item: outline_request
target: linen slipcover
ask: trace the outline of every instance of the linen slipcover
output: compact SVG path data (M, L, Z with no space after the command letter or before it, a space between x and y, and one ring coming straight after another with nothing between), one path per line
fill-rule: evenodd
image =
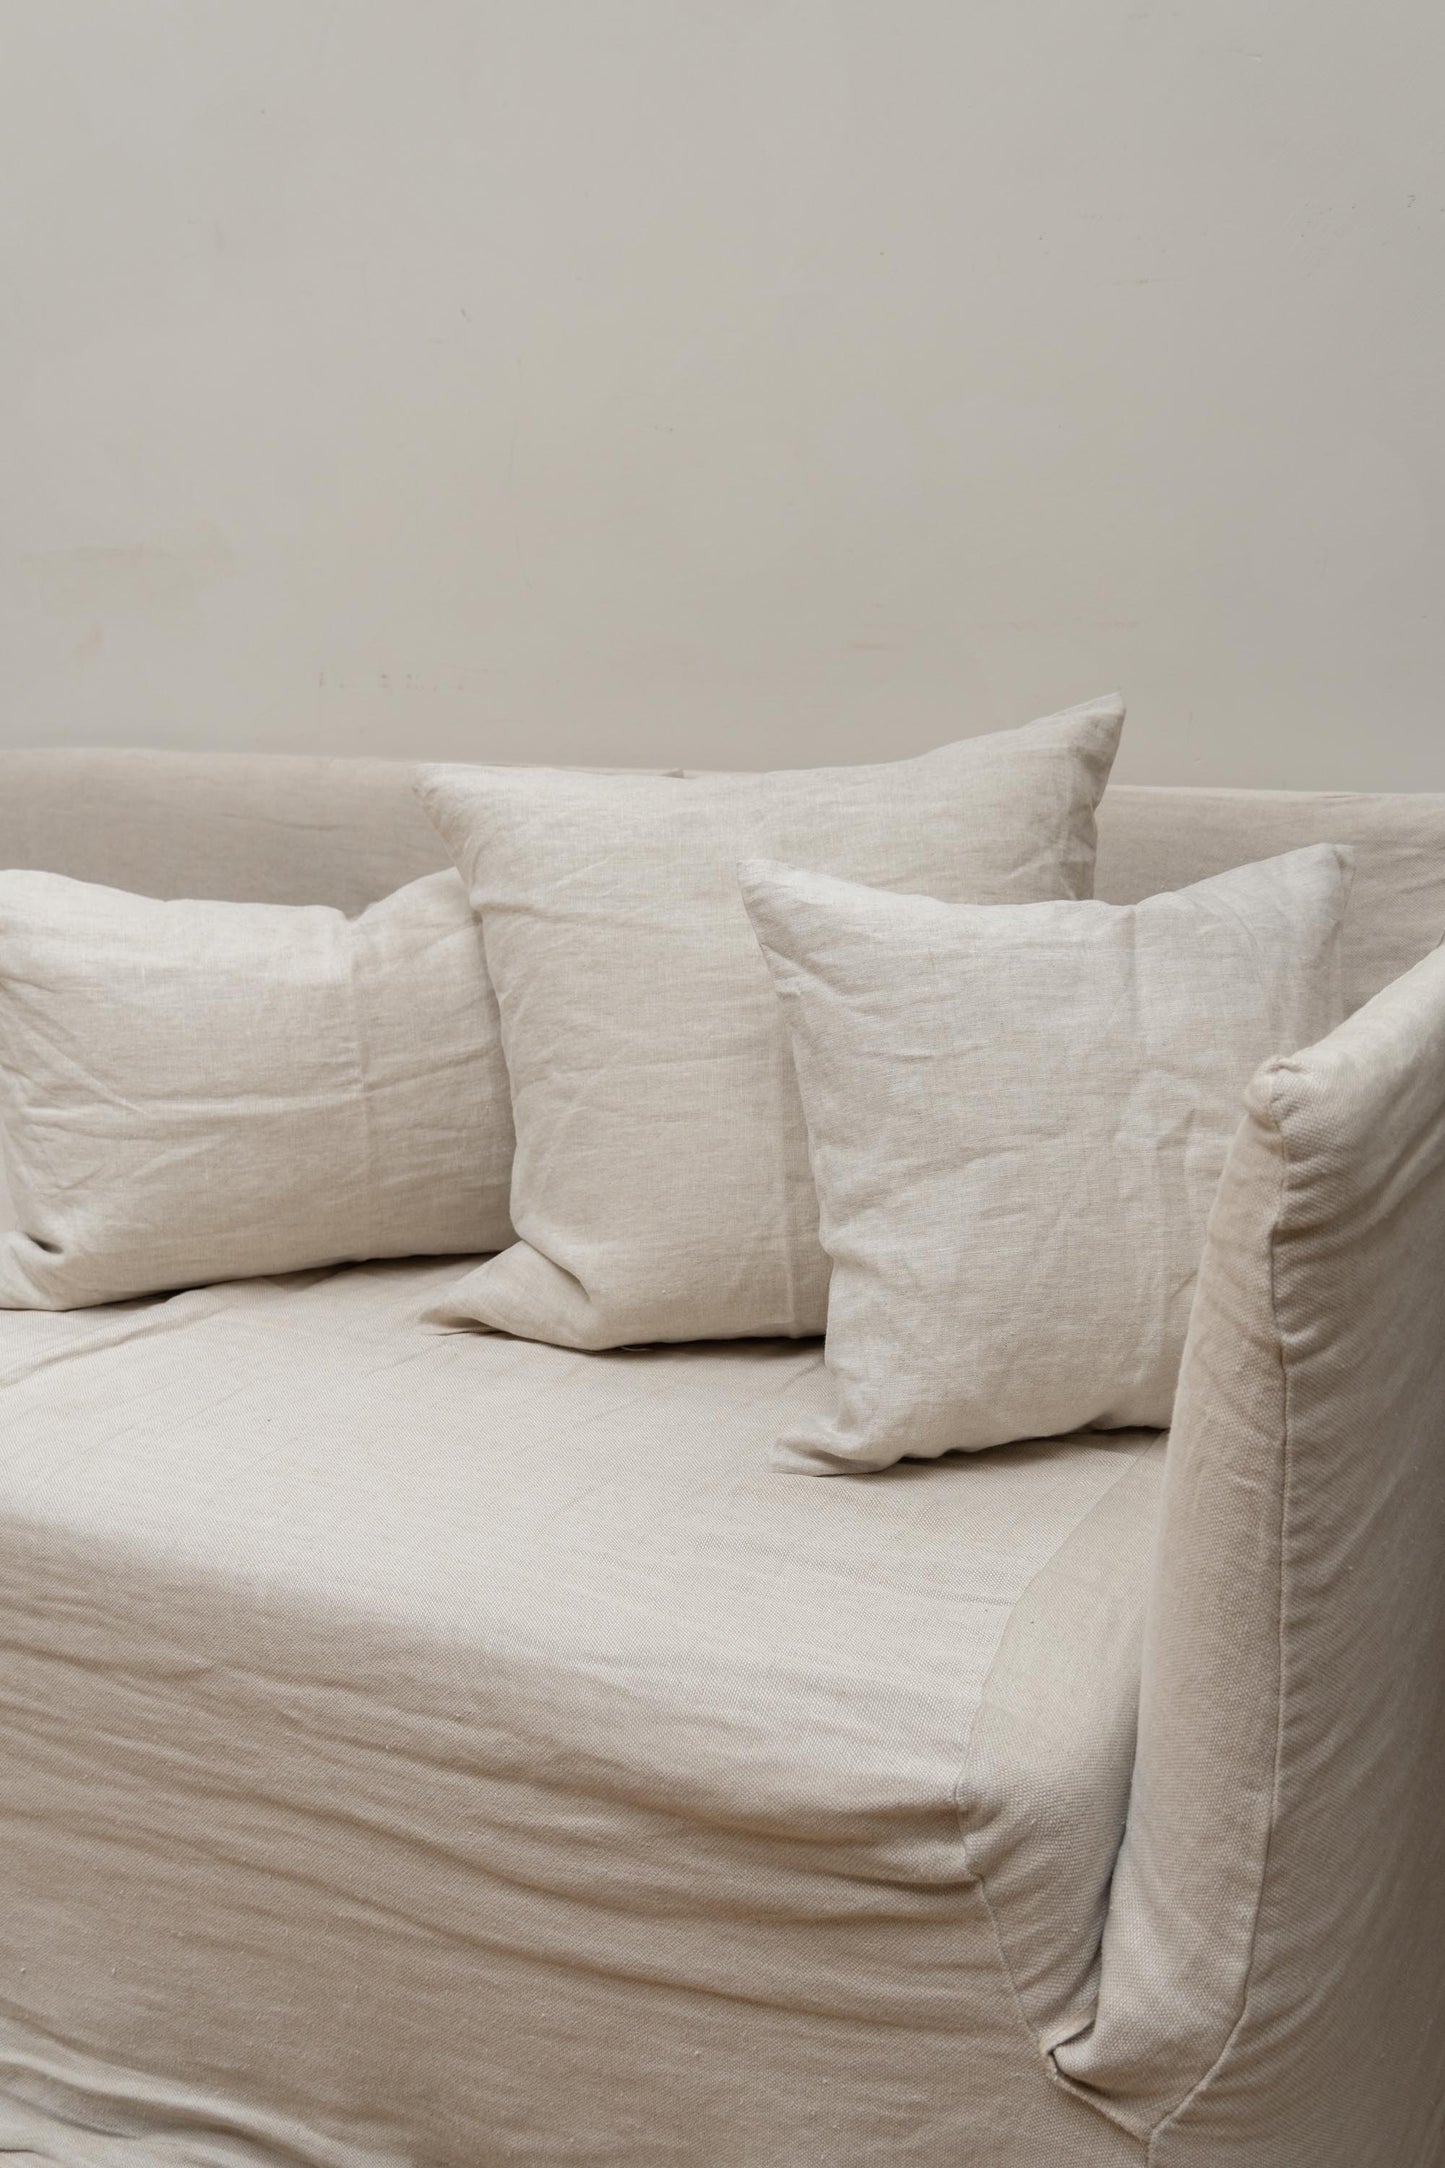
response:
M1340 948L1352 868L1342 848L1319 844L1125 907L1089 902L982 907L898 894L758 860L739 868L740 884L790 1032L831 1274L825 1360L832 1391L824 1418L791 1426L779 1440L778 1464L828 1475L1072 1431L1169 1425L1207 1219L1250 1078L1263 1060L1319 1038L1342 1019Z
M0 1306L67 1308L245 1276L361 1259L498 1249L512 1238L507 1210L513 1141L508 1080L478 929L459 879L445 872L419 878L350 919L330 907L155 900L52 874L0 870L0 1136L23 1231L0 1240Z
M149 895L326 904L353 914L419 875L447 867L451 858L416 799L413 763L301 755L239 755L99 748L0 751L0 865L58 872ZM1095 895L1122 904L1310 843L1333 841L1353 847L1357 867L1346 945L1346 1005L1352 1009L1429 952L1445 929L1445 793L1298 792L1111 784L1099 806Z
M1108 695L1016 729L966 739L905 761L744 774L621 777L542 768L422 767L418 793L452 851L479 918L510 1080L516 1136L510 1210L518 1239L447 1292L446 1318L578 1348L823 1331L829 1282L789 1042L737 888L737 860L762 852L887 888L986 904L1088 896L1093 882L1096 807L1112 766L1124 714L1121 698Z
M216 1290L118 1311L0 1317L0 1796L2 2136L23 2168L448 2168L450 2133L397 2156L394 2133L434 2101L466 2127L466 2164L636 2161L647 2168L851 2168L848 2144L910 2168L1435 2168L1445 2148L1443 1560L1437 1159L1372 1103L1384 1126L1362 1182L1327 1186L1359 1312L1339 1344L1352 1378L1307 1344L1314 1271L1291 1283L1312 1414L1289 1461L1232 1393L1228 1339L1215 1342L1223 1421L1195 1426L1170 1470L1158 1564L1142 1562L1160 1447L1149 1447L1016 1598L1023 1551L1058 1534L1060 1456L1127 1451L1118 1435L1043 1447L1052 1504L1012 1492L975 1523L958 1482L1035 1467L1029 1447L843 1483L729 1483L707 1449L739 1415L715 1380L756 1375L752 1416L809 1348L736 1345L587 1359L467 1337L468 1353L519 1366L461 1450L438 1419L367 1432L355 1406L420 1357L372 1312L372 1284L423 1303L458 1267L400 1265ZM449 1751L494 1686L523 1708L566 1637L513 1612L509 1668L480 1679L464 1641L412 1612L428 1580L463 1614L457 1509L495 1489L497 1437L519 1458L582 1424L564 1483L534 1494L533 1550L550 1518L601 1579L643 1553L606 1507L637 1416L628 1384L638 1362L705 1378L710 1397L677 1400L707 1481L646 1523L726 1513L728 1558L793 1556L772 1504L787 1492L905 1499L830 1572L802 1545L822 1650L779 1636L777 1664L822 1682L832 1725L869 1657L868 1629L903 1587L908 1658L820 1739L923 1740L932 1771L942 1727L965 1712L989 1636L1009 1609L967 1743L973 1884L931 1943L923 1926L944 1888L850 1871L867 1847L795 1843L796 1895L750 1929L762 1849L753 1822L664 1812L617 1852L575 1777L620 1789L638 1669L617 1671L604 1738L556 1757L497 1725L467 1774L489 1797L483 1835L529 1827L505 1810L542 1801L538 1852L466 1851L477 1821L419 1785L410 1746L436 1716ZM0 752L0 860L149 893L321 904L353 911L446 862L402 763L150 753ZM1345 961L1352 1006L1424 956L1445 932L1445 798L1114 787L1101 805L1097 894L1120 903L1313 841L1349 843L1358 860ZM688 1901L704 1854L724 1965L742 1954L767 1986L650 1977L635 1936L711 1948ZM1146 1605L1140 1751L1111 1914L1098 1908L1122 1808L1123 1701ZM184 1409L272 1377L225 1445L189 1454ZM400 1862L432 1862L431 1911L411 1934L392 1900ZM579 1630L551 1703L585 1709L597 1638ZM605 1901L551 1888L536 1863L555 1843ZM582 1410L551 1384L581 1362L619 1398ZM1081 1744L1067 1802L1071 1864L1058 1866L1059 1742ZM228 2019L243 1997L275 2051L255 2093L249 2031ZM1161 1946L1145 1927L1151 1897L1177 1908L1178 1936ZM701 1841L673 1887L659 1832ZM861 1979L867 2017L806 1990ZM156 1350L194 1347L203 1315L213 1336L164 1383ZM805 1723L793 1769L812 1787L821 1761ZM1416 1075L1444 1075L1427 1035L1410 1038ZM276 1832L309 1840L300 1871L277 1854ZM960 1640L955 1589L986 1632ZM505 1528L515 1538L529 1493L518 1477ZM467 2108L482 2084L492 2113L478 2137ZM636 1897L634 1940L607 1939ZM294 1406L285 1381L311 1374L317 1389ZM418 1543L430 1570L396 1577ZM685 1624L703 1597L679 1579ZM607 1610L624 1649L628 1605Z
M0 1607L7 1645L0 1708L0 1834L8 1899L0 1915L0 2149L77 2168L605 2165L609 2168L761 2168L1136 2163L1139 2146L1060 2088L1015 2007L1011 1971L1066 2032L1087 2013L1106 1889L1125 1809L1161 1444L1143 1433L1058 1441L853 1484L819 1484L766 1471L774 1431L819 1390L817 1348L764 1342L595 1356L420 1327L416 1315L456 1266L433 1262L244 1282L112 1310L0 1316Z
M1433 2168L1445 2155L1445 1035L1445 947L1386 988L1320 1044L1266 1065L1255 1080L1216 1202L1181 1374L1147 1635L1133 1799L1104 1935L1098 2010L1076 2036L1056 2042L1055 2066L1124 2127L1149 2136L1151 2168Z

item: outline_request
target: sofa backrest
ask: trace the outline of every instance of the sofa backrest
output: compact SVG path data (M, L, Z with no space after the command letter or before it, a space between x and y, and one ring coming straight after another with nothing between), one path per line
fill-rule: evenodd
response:
M166 899L182 897L332 905L351 915L408 881L450 862L414 796L409 764L369 759L88 749L0 752L0 866L49 871Z
M1129 902L1314 842L1337 842L1353 846L1357 863L1345 936L1346 998L1352 1010L1422 958L1445 937L1445 795L1287 792L1111 785L1100 807L1096 893L1106 901Z
M446 864L445 853L412 795L410 764L369 759L98 750L0 752L0 865L48 870L152 895L332 904L351 914L403 883ZM1303 793L1113 785L1101 805L1097 891L1106 901L1127 902L1311 842L1336 841L1355 845L1358 861L1347 949L1347 991L1352 1008L1422 957L1445 935L1445 794Z

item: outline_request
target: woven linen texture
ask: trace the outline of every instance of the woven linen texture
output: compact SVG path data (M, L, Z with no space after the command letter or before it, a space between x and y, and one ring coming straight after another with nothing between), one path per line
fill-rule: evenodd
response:
M546 770L423 768L421 797L457 860L481 920L511 1081L518 1143L511 1205L519 1243L449 1292L439 1316L588 1349L639 1342L819 1333L825 1321L828 1274L788 1040L736 886L737 859L762 852L896 889L996 903L1091 893L1095 810L1116 749L1123 707L1112 697L1033 725L891 764L756 775L622 776Z
M826 1353L837 1396L830 1418L787 1435L780 1449L785 1464L821 1470L867 1468L1081 1428L1168 1424L1208 1213L1249 1079L1260 1062L1320 1037L1341 1018L1340 934L1349 882L1348 853L1319 845L1132 906L1048 903L1001 909L953 905L763 863L744 867L743 887L792 1035L832 1277Z

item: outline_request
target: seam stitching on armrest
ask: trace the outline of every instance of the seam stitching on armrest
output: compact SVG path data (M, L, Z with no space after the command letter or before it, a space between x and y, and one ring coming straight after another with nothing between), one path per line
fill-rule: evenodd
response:
M999 1915L990 1896L984 1875L974 1867L961 1795L969 1771L971 1750L984 1709L984 1696L994 1666L992 1661L983 1681L983 1691L969 1723L961 1765L953 1787L952 1802L965 1870L973 1881L983 1905L1016 2016L1032 2052L1041 2057L1048 2077L1061 2090L1077 2098L1085 2096L1058 2072L1050 2049L1045 2049L1026 2009L1000 1926ZM1093 1514L1139 1464L1140 1455L1134 1452L1114 1479L1088 1509ZM1030 1589L1052 1564L1057 1551L1039 1566L1017 1597L1013 1612L1026 1601ZM1087 2101L1107 2120L1114 2121L1103 2098ZM1074 1527L1083 1527L1086 1514Z
M1239 2012L1214 2059L1184 2097L1149 2133L1147 2163L1156 2163L1156 2147L1222 2068L1247 2016L1261 1919L1278 1816L1281 1783L1285 1690L1286 1547L1292 1470L1291 1375L1279 1322L1276 1274L1279 1229L1288 1209L1291 1170L1287 1140L1276 1113L1276 1096L1283 1064L1273 1066L1269 1082L1268 1117L1279 1144L1281 1163L1277 1206L1269 1240L1269 1307L1283 1380L1280 1434L1282 1469L1279 1519L1276 1716L1269 1821L1260 1861L1254 1911L1243 1975Z

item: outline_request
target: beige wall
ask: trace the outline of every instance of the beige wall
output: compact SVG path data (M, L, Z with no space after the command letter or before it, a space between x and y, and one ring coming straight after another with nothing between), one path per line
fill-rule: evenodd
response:
M1122 773L1141 780L1444 788L1445 358L1445 15L1429 0L475 0L3 0L3 148L4 744L98 742L741 765L900 753L1122 684L1134 715Z

